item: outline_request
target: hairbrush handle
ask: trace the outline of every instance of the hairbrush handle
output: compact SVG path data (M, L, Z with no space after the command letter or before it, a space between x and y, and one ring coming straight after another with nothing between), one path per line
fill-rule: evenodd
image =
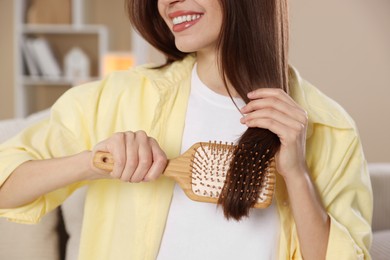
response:
M96 152L93 158L93 165L97 168L98 168L107 172L111 172L113 170L114 166L114 161L113 157L111 153L107 152L97 151L99 152Z
M199 201L199 199L194 198L192 190L191 181L191 160L194 155L194 148L200 145L200 143L197 143L187 151L178 157L168 160L168 164L163 173L164 176L169 177L175 180L179 185L191 199ZM111 172L113 170L115 161L111 153L107 152L99 151L94 154L93 160L93 165L98 168L107 172ZM204 201L204 199L201 200Z
M164 176L171 178L181 187L187 196L191 199L196 201L216 203L216 199L203 196L199 196L195 194L192 190L191 173L191 160L193 157L194 151L194 147L200 146L200 143L197 143L187 151L178 157L168 160L168 164L163 173ZM115 161L111 153L107 152L99 151L94 154L93 160L93 165L98 168L107 172L107 173L113 171Z
M113 157L112 154L108 152L99 151L97 152L96 152L93 158L93 165L97 168L98 168L107 172L109 172L113 171L115 162ZM165 171L164 170L165 175L169 176L171 175L175 176L175 174L170 174L171 171L167 170L169 169L169 165L170 159L168 162L168 165ZM174 167L173 172L176 167L182 167L181 165L172 166Z

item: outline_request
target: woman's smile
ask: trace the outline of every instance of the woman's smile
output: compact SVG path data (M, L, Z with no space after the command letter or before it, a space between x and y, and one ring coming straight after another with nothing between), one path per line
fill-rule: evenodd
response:
M202 13L190 11L178 11L168 15L172 20L172 22L173 26L172 31L176 32L180 32L192 26L198 22L201 18L203 15Z
M222 21L222 12L221 7L218 1L202 0L183 1L163 0L158 0L158 9L161 16L175 37L175 44L178 49L183 52L200 52L204 51L209 52L215 52L215 49L221 29Z

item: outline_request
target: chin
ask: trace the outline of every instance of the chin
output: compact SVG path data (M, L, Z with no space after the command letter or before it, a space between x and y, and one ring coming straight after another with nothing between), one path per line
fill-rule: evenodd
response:
M204 47L200 44L197 42L191 37L191 39L176 39L175 44L177 49L181 51L181 52L188 53L196 52Z
M182 52L185 53L192 53L197 51L197 48L192 47L187 45L182 45L176 44L177 49Z

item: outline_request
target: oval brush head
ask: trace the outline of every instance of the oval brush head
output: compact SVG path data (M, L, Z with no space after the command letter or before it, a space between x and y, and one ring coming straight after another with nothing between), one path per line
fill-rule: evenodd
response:
M271 204L275 186L275 164L269 148L262 154L259 153L258 144L250 145L247 149L245 143L240 146L231 144L213 143L201 143L192 147L193 151L190 168L191 182L191 191L198 197L204 197L191 199L217 203L221 204L224 209L224 213L227 218L231 217L237 220L248 214L250 208L266 208ZM191 194L187 195L191 198Z

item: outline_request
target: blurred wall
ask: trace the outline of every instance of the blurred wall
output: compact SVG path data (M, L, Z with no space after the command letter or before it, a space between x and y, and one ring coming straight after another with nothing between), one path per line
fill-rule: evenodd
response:
M14 87L14 62L13 58L14 44L14 36L13 31L14 27L13 18L13 0L0 0L0 68L0 119L8 118L12 118L14 114Z
M357 124L362 140L366 156L369 162L390 162L390 19L390 1L386 0L326 0L290 0L291 35L291 63L300 71L301 75L339 103L349 112Z
M131 26L126 13L125 7L124 0L84 0L85 20L86 23L97 24L103 24L108 27L109 35L109 51L124 52L130 51L131 45Z

